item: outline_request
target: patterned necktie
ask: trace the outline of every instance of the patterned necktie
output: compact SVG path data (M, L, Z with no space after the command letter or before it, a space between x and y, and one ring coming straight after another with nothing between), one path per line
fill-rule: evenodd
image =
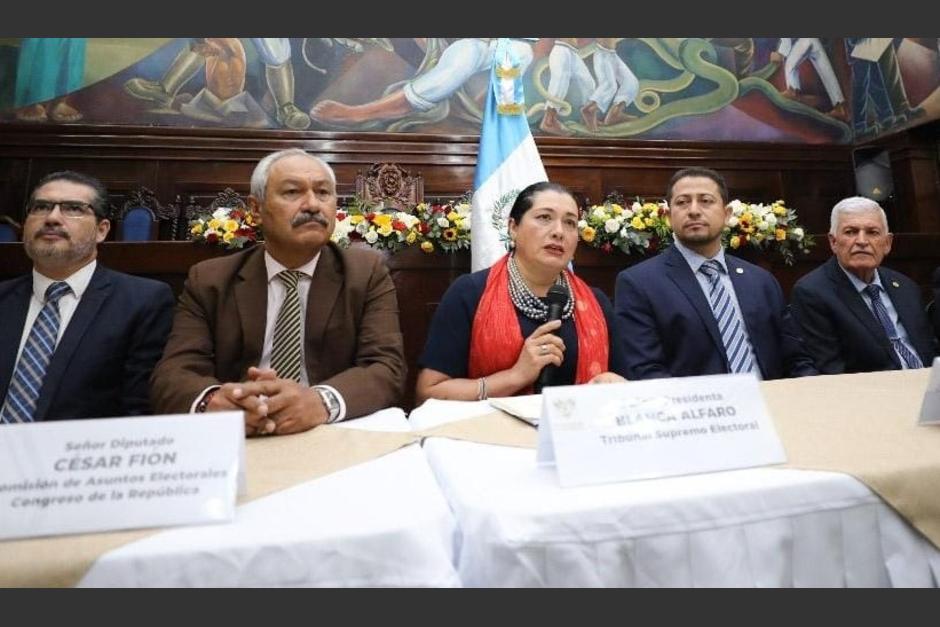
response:
M6 399L0 414L0 423L33 422L38 398L48 366L55 349L60 322L58 303L59 299L72 290L66 282L54 282L45 291L45 303L33 324L11 379Z
M882 288L876 284L871 284L863 289L871 299L873 312L885 331L893 347L908 368L921 368L923 365L919 357L906 346L899 337L896 327L891 320L887 311L880 297L880 292Z
M296 271L286 270L280 272L277 276L284 283L286 290L285 297L277 316L275 323L271 362L271 366L277 373L279 378L290 379L299 382L302 367L301 326L301 306L298 288L298 282L303 273Z
M720 274L725 270L717 260L707 260L700 266L699 271L707 277L710 284L709 301L725 347L731 373L741 373L753 371L752 349L743 323L732 301L731 296L720 281Z

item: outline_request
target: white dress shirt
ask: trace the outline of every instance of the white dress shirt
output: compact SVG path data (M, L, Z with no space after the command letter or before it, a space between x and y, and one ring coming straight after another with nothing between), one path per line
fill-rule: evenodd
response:
M96 259L87 264L64 280L72 290L61 297L58 302L60 320L56 342L56 347L63 336L78 305L90 282L96 268ZM49 286L57 280L44 276L34 268L32 272L33 276L33 291L23 329L15 363L17 363L33 325L45 303L45 293Z

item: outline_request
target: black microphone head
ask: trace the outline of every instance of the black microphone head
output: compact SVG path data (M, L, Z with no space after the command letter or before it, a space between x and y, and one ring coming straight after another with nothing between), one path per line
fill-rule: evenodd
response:
M563 285L556 283L549 288L546 297L548 305L548 320L556 320L561 317L561 313L568 301L569 297L568 289Z

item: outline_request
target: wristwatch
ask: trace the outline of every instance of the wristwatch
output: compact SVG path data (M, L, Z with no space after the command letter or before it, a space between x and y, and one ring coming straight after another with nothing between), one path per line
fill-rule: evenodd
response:
M199 401L195 408L195 413L205 413L211 400L218 390L218 388L214 388L204 394L203 398Z
M336 395L332 390L322 387L315 387L314 389L318 392L328 413L327 423L335 422L338 417L341 409L339 400Z

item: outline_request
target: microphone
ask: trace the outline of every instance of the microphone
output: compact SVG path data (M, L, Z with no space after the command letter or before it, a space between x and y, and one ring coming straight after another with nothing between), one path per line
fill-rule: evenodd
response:
M565 286L556 283L549 288L546 298L548 302L548 314L546 322L560 319L563 310L569 299L569 293ZM551 382L556 366L549 364L542 369L534 387L535 393L540 393L543 387L547 386Z

